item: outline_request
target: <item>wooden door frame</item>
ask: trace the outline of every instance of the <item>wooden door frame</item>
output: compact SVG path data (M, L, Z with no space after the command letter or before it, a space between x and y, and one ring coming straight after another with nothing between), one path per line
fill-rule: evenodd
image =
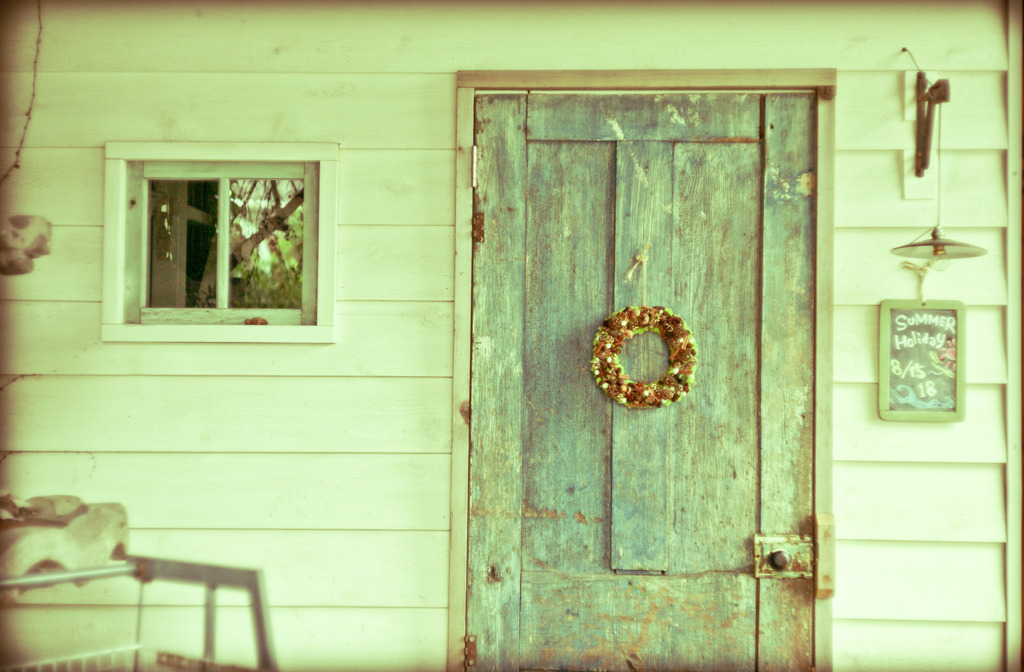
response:
M833 368L833 324L835 121L836 69L814 70L702 70L542 71L459 71L456 76L456 110L454 316L449 575L447 670L452 672L463 671L466 642L469 481L469 419L472 299L472 256L473 160L475 96L482 91L583 91L728 90L749 91L796 90L817 91L817 163L815 381L815 437L814 511L832 512ZM815 602L815 669L820 672L832 670L832 600L826 599Z

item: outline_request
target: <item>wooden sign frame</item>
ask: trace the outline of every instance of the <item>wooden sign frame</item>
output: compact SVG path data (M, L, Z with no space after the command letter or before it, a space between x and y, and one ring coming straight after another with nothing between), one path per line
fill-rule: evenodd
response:
M961 301L940 300L923 302L916 300L886 300L881 303L879 320L879 413L882 420L949 422L963 421L965 417L966 380L964 370L965 325L966 307Z

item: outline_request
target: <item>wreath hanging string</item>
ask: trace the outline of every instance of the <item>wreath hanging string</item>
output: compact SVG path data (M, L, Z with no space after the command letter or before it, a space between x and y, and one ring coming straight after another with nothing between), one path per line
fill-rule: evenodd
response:
M631 408L652 408L664 406L682 398L695 381L694 372L697 354L697 346L687 325L669 309L659 306L650 307L643 305L638 307L630 306L610 315L598 330L594 343L591 367L598 385L612 399ZM668 370L658 382L637 382L630 379L623 369L619 359L626 340L647 331L655 331L665 339L670 352ZM625 278L627 282L632 282L635 270L640 269L641 300L646 305L646 267L651 244L647 243L643 249L638 250Z

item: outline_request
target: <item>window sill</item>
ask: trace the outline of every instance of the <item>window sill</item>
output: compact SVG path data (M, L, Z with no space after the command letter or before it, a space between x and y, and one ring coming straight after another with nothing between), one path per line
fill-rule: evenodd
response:
M282 326L260 325L160 325L104 324L101 330L101 337L104 342L152 342L175 343L271 343L326 344L336 343L335 326Z

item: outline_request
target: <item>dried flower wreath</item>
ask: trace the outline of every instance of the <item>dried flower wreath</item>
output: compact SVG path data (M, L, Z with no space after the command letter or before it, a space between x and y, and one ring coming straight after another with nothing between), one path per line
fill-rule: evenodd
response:
M688 392L691 385L695 382L694 371L698 349L685 322L670 310L660 306L626 307L611 315L598 330L595 339L591 367L598 385L611 398L630 408L647 408L660 407L678 400ZM652 330L658 332L669 346L669 367L662 379L656 382L633 382L624 371L619 360L624 343L633 336Z

